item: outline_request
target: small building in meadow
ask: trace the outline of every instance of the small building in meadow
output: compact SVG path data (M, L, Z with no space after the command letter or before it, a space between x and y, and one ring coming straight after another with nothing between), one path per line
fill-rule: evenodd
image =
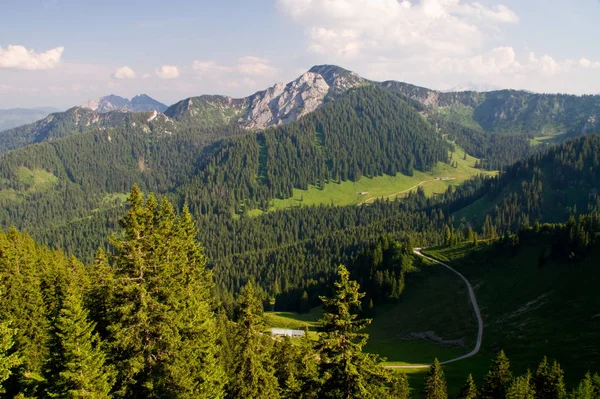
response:
M293 338L298 337L302 337L305 335L305 331L301 330L286 329L280 328L272 328L271 331L271 335L274 336L281 336L279 337L288 336Z

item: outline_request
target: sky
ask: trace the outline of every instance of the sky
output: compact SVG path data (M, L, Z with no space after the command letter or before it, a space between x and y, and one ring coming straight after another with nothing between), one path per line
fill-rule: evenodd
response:
M222 94L241 98L277 83L291 81L316 64L336 64L372 80L397 80L444 91L468 83L534 91L585 94L600 94L600 23L600 0L234 0L112 0L92 1L70 0L0 0L0 108L48 106L64 109L111 93L127 97L145 93L168 105L185 98L203 94Z

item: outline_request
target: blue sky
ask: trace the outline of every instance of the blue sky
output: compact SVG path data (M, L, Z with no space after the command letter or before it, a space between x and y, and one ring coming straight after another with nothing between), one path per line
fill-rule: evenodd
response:
M596 42L600 34L600 4L598 0L547 1L537 0L327 0L184 1L126 0L84 1L62 0L1 0L0 5L0 108L42 106L65 108L111 93L129 97L142 92L168 104L187 97L207 93L245 96L278 82L294 79L315 64L333 63L355 71L365 77L378 80L394 79L443 90L469 82L544 92L600 93L600 47Z

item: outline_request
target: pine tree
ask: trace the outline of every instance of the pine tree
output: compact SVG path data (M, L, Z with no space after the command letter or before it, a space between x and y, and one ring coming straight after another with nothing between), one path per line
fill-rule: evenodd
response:
M410 389L407 374L405 373L399 373L393 377L392 386L390 390L389 397L395 399L410 399Z
M234 370L230 378L228 389L228 397L237 399L250 398L279 398L279 387L271 357L272 345L272 339L262 334L264 328L263 311L262 303L256 294L253 283L249 282L242 289L238 299L237 324L234 351Z
M89 321L87 311L83 305L83 297L78 287L73 283L68 287L63 302L63 306L58 316L55 327L58 344L55 353L58 371L55 375L48 376L48 380L51 385L49 389L49 397L74 399L79 398L104 399L111 397L109 393L113 384L111 371L106 364L106 357L101 348L99 337L94 330L95 324Z
M219 361L218 329L213 309L215 304L211 274L207 269L202 247L195 240L197 230L186 206L179 217L166 199L159 205L152 193L145 202L139 187L135 186L128 200L130 210L121 223L123 234L121 239L110 239L116 253L111 260L115 279L110 281L110 298L107 330L110 340L112 359L118 366L117 395L127 398L191 398L204 397L219 398L224 395L225 374Z
M447 391L447 387L445 378L444 373L439 362L437 358L436 358L430 367L426 377L425 378L425 383L424 387L423 394L424 399L448 399Z
M359 284L355 281L351 281L349 271L341 265L338 269L338 279L334 284L333 294L330 298L322 297L323 305L322 332L319 333L319 340L317 344L317 351L320 357L319 370L319 375L322 381L321 389L321 398L372 398L385 396L389 392L393 379L391 373L380 365L380 360L377 356L361 352L369 336L358 333L369 324L370 320L358 319L358 314L364 294L359 292Z
M594 386L591 374L587 372L583 380L578 384L576 388L574 388L570 395L570 399L597 399L597 392L595 392Z
M510 385L507 389L506 394L506 399L535 399L536 395L531 376L530 371L528 373L522 376L517 377Z
M0 394L4 393L2 385L11 375L13 372L12 370L22 364L23 360L19 355L12 350L14 344L13 340L15 332L7 321L0 321Z
M513 378L510 369L509 361L504 352L505 351L500 351L492 364L491 368L485 377L480 393L481 399L504 399L507 387Z
M472 374L469 374L466 382L461 389L458 396L458 399L474 399L477 397L478 393L476 385L474 380L472 376Z
M542 361L539 365L535 375L533 379L537 398L542 399L564 399L567 395L564 379L564 373L556 360L550 364L545 356Z

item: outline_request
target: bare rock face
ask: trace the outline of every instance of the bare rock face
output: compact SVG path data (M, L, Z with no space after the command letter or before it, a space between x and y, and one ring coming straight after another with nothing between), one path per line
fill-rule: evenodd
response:
M338 98L350 89L367 81L355 73L333 65L320 65L312 68L296 79L288 83L278 83L268 89L257 92L249 97L234 99L224 96L210 96L206 95L183 100L169 107L164 114L177 120L187 119L199 125L209 125L213 123L229 123L234 122L248 129L262 129L272 126L290 123L297 120L321 107L326 100Z
M325 65L323 66L316 66L293 81L286 84L279 83L264 91L258 92L249 98L249 105L247 111L239 120L242 125L248 128L262 129L271 126L290 123L319 108L328 96L334 98L339 96L351 88L356 86L365 80L355 73L335 66Z
M245 126L249 128L264 128L270 126L288 123L294 121L318 108L322 103L330 88L322 76L311 72L307 72L295 80L287 84L279 83L263 92L259 92L252 96L248 112L241 118L240 122Z

